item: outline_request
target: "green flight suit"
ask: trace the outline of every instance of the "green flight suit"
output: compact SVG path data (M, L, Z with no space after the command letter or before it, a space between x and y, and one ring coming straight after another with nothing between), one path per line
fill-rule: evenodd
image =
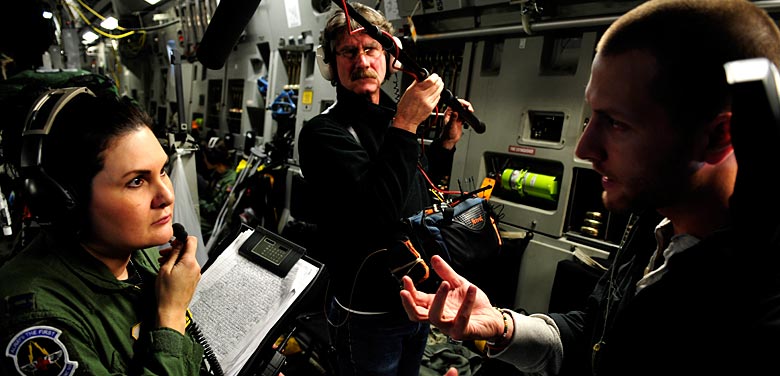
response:
M203 348L189 335L184 335L172 329L156 327L157 308L155 289L159 253L156 248L138 251L133 255L131 277L126 281L117 280L102 263L80 247L59 247L46 233L41 233L28 247L0 268L0 351L4 351L0 374L47 375L70 375L75 374L98 375L132 374L157 375L200 375Z
M215 181L211 182L210 190L203 196L199 200L199 207L202 236L206 239L210 238L216 220L225 203L228 199L237 179L237 172L233 169L228 169L222 175L215 177Z

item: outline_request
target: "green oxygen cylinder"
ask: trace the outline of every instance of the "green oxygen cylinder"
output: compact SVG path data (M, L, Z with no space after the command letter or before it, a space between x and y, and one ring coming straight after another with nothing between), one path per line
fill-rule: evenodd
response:
M502 173L501 178L502 188L509 190L515 190L523 196L527 195L551 201L557 201L557 197L559 192L559 187L555 176L546 175L530 172L526 170L505 169Z

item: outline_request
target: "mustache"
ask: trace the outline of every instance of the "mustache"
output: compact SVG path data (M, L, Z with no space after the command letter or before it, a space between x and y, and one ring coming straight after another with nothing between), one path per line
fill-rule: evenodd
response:
M350 79L354 81L357 80L366 78L370 78L377 79L378 75L375 71L367 69L360 69L353 71L350 76Z

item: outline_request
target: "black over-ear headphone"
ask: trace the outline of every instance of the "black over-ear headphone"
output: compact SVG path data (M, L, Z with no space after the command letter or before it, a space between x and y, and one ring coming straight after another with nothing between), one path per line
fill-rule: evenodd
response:
M77 206L76 197L46 173L42 165L43 147L44 140L50 133L57 114L72 100L80 95L84 94L95 97L94 93L86 87L73 87L49 90L37 99L27 116L22 137L21 162L20 164L28 203L33 215L37 217L41 224L49 224L53 220L61 222L75 210Z

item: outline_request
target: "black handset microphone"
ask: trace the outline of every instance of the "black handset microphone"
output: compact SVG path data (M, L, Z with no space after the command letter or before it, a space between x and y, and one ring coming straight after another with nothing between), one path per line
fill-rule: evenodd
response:
M180 223L174 223L172 226L175 239L182 243L182 244L186 244L188 233Z
M174 223L172 226L174 234L174 239L171 240L171 242L175 239L180 243L182 247L179 252L176 261L177 264L181 259L185 250L186 245L187 241L188 233L180 223Z

